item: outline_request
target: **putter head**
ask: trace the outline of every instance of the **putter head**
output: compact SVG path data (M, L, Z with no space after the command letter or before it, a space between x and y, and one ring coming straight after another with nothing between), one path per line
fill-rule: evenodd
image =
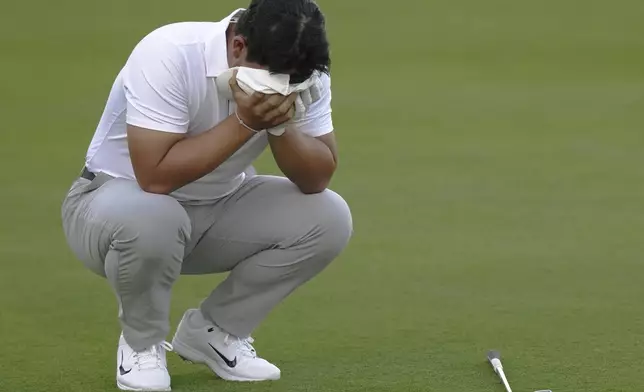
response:
M488 350L487 357L488 361L492 362L495 359L499 360L501 359L501 355L499 351L494 350L490 350L489 352Z
M487 358L494 371L498 374L499 372L502 368L501 356L499 351L491 350L487 353Z
M540 390L534 392L552 392L552 391L548 389L549 390Z

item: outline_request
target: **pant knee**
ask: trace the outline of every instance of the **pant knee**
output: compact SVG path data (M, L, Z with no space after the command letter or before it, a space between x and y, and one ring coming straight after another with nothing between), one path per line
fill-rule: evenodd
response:
M351 212L349 207L345 200L338 194L330 190L326 190L318 196L320 196L319 208L316 214L317 223L319 230L319 237L316 249L317 253L326 258L330 261L342 252L347 245L353 233L353 221Z

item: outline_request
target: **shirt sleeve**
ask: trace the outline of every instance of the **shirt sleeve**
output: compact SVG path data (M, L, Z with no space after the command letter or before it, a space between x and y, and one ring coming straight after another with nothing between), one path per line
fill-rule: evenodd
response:
M143 128L173 133L184 133L188 132L189 118L187 88L184 75L185 63L183 55L179 47L165 39L152 33L146 37L135 47L124 68L123 81L125 96L127 101L126 116L127 124Z
M330 76L324 73L319 77L322 83L321 98L311 105L303 118L294 121L293 126L299 131L314 137L318 137L329 133L334 130L332 119L331 96L331 83Z

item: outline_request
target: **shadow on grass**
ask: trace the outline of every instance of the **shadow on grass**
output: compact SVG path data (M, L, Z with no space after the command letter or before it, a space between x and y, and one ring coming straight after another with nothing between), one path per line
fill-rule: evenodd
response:
M195 369L191 371L184 371L180 373L176 373L172 374L172 387L173 391L212 390L219 390L224 385L225 381L217 377L204 368L205 369Z
M231 391L279 391L288 390L288 386L278 382L259 382L255 383L245 382L231 382L220 379L206 368L200 369L195 368L194 370L184 370L180 373L176 372L172 373L172 388L173 392L177 391L181 392L194 391L216 391L220 392Z

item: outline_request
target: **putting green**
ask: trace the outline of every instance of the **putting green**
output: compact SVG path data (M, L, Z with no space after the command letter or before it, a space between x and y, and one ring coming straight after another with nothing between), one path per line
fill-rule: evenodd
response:
M347 251L330 268L277 309L255 334L259 353L282 367L284 379L272 384L243 385L220 382L204 369L169 358L174 391L375 391L500 392L504 390L484 358L488 349L501 349L507 374L515 391L642 391L644 342L644 239L644 28L641 1L568 0L533 2L501 0L412 1L320 0L327 15L333 55L334 113L342 160L332 187L345 196L354 211L355 235ZM134 44L150 29L172 21L220 19L244 1L97 1L63 0L56 2L9 2L0 14L0 93L2 178L0 238L0 329L3 339L0 360L0 391L113 391L118 328L116 303L106 283L85 270L66 248L59 223L60 201L82 164L84 153L114 77ZM222 277L182 277L173 293L172 318L176 324L187 307L195 307ZM263 172L276 171L268 155L258 165Z

